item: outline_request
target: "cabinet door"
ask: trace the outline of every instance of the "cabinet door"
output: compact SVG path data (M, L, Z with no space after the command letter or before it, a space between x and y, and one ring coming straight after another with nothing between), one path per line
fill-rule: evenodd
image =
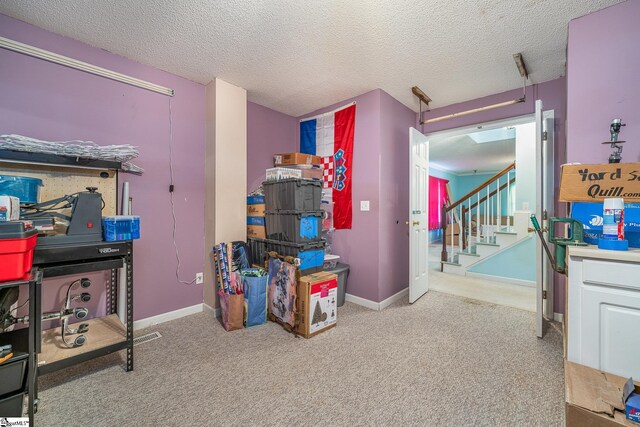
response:
M582 321L580 351L581 363L611 373L626 377L640 378L640 322L640 292L611 287L583 284L581 288L581 297Z

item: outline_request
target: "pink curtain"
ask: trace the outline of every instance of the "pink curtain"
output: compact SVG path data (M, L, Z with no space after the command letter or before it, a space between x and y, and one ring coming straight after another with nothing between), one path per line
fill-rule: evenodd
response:
M446 188L447 180L431 176L429 176L429 215L428 220L429 226L429 230L439 229L442 225L442 207L447 201Z

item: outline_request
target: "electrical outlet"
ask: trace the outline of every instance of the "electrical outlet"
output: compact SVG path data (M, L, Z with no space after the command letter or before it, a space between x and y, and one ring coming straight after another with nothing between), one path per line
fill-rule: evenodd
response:
M195 283L198 284L202 284L204 280L204 276L202 272L196 274L196 279Z
M367 199L367 201L361 201L360 204L360 210L363 211L369 211L370 209L370 203Z

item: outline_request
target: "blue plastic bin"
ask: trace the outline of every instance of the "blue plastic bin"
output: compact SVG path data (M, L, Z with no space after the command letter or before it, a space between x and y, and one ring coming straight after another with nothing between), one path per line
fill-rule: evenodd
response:
M6 195L16 197L19 199L21 204L34 204L39 202L39 189L44 185L41 179L27 177L17 176L0 175L0 195Z
M105 241L122 241L138 239L140 238L140 216L106 216L102 218L103 237Z

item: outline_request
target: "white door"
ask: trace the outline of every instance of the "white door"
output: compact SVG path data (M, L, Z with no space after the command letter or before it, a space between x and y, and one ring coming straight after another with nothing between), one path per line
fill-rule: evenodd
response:
M553 135L554 129L553 122L554 116L553 111L543 112L543 105L541 100L537 100L535 104L536 138L536 170L538 174L536 181L536 202L535 215L543 228L548 224L548 218L553 214L554 198L554 154ZM547 325L545 317L553 321L553 270L539 239L536 239L536 317L536 334L539 338L543 337Z
M409 301L413 303L428 291L428 196L429 158L428 141L426 137L414 128L410 128L410 194L409 227L410 237L409 241L410 267Z
M542 152L543 166L542 177L543 181L542 188L543 213L542 220L543 227L548 227L548 219L555 215L554 202L554 175L554 110L543 111L542 130ZM543 255L543 289L546 296L544 300L543 311L545 318L554 320L554 271L550 262L544 252Z

